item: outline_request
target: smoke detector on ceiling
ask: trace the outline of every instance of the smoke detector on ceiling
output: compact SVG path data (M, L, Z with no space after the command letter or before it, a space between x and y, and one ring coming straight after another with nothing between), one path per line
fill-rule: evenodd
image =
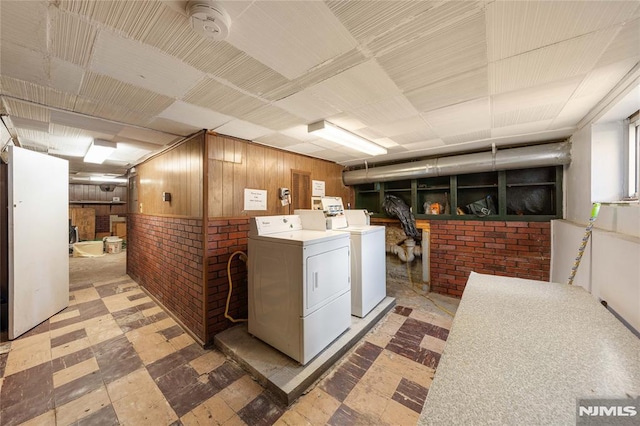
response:
M187 2L186 11L190 19L193 29L205 36L214 40L224 40L228 35L231 24L230 16L218 2L211 0L191 0Z

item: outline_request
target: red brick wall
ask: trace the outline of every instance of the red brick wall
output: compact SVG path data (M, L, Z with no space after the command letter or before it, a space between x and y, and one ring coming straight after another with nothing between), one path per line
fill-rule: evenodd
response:
M204 341L203 306L203 256L202 221L198 219L172 218L133 214L128 216L127 229L128 238L127 245L127 272L137 283L145 288L176 316L186 326L197 336Z
M213 336L221 331L235 324L224 317L225 306L229 288L228 282L227 265L230 256L237 251L242 251L247 254L247 237L249 226L249 218L225 218L221 219L209 219L207 229L207 240L208 298L207 314L209 341L213 341ZM231 264L231 274L233 289L229 307L229 315L235 319L247 318L248 312L247 287L247 271L245 263L236 254Z
M461 296L470 272L548 281L550 272L550 222L463 221L431 221L431 287L433 291L456 296Z
M96 215L95 220L95 231L96 233L111 232L110 227L110 216L108 215Z

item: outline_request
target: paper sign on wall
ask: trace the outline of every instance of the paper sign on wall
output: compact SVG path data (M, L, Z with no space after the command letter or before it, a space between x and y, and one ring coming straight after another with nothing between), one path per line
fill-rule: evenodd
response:
M320 181L312 180L312 196L317 197L321 197L325 196L325 183L324 181Z
M244 188L244 210L248 211L251 210L267 210L267 190L251 189Z

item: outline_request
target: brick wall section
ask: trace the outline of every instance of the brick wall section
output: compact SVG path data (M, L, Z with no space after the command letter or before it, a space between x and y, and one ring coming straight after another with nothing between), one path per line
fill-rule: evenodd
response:
M128 216L127 273L154 296L197 336L204 341L203 306L203 257L202 220L194 219L172 218L134 214Z
M96 215L95 220L95 232L98 233L107 232L111 232L110 227L110 216L108 215Z
M249 227L249 218L223 218L219 219L209 219L207 227L207 241L208 295L207 319L208 323L208 341L212 343L214 335L235 324L224 317L225 306L229 288L228 282L227 265L230 256L237 251L242 251L247 254L247 239ZM247 318L248 312L247 285L247 269L245 263L236 255L231 264L231 276L233 287L229 308L229 315L236 319Z
M550 272L550 222L463 221L431 221L431 289L436 292L456 296L461 296L471 271L487 274L548 281Z

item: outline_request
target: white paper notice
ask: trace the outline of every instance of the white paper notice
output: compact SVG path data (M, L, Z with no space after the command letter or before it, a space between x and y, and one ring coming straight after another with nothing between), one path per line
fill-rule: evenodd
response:
M324 181L320 181L312 180L312 196L317 197L321 197L325 196L325 183Z
M244 193L244 210L248 211L251 210L267 210L267 190L249 189L245 188Z

